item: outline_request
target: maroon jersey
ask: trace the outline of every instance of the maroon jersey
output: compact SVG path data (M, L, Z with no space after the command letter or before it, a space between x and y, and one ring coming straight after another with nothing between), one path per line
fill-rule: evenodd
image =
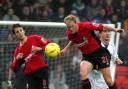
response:
M31 36L27 36L27 40L26 43L25 43L21 46L19 45L15 50L14 54L14 58L12 66L11 66L14 71L18 71L18 69L20 66L21 61L25 60L26 57L30 54L31 54L32 48L34 46L41 47L44 51L44 49L47 43L48 45L49 41L43 38L42 36L33 35ZM25 66L24 70L25 74L29 74L34 72L39 69L43 67L48 67L48 64L47 64L42 56L42 52L40 51L41 52L37 52L30 57L26 63L25 61ZM23 59L17 60L15 59L18 54L19 53L23 53L24 57Z
M82 54L89 54L93 52L101 46L99 42L99 38L98 40L94 33L94 30L100 30L98 31L103 30L103 25L101 24L96 24L89 22L80 22L82 23L77 23L78 25L78 29L79 29L77 33L76 34L72 34L72 31L69 29L67 29L66 33L68 37L69 40L73 42L72 43L76 44L77 47L81 50Z

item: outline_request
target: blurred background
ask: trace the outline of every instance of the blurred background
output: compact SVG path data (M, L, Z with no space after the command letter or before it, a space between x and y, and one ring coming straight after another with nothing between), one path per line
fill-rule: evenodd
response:
M44 22L55 22L62 23L65 16L69 14L71 14L76 15L78 20L81 21L92 21L96 23L113 24L117 25L117 23L121 23L121 28L128 29L128 0L0 0L0 20L3 21L23 21ZM50 89L77 89L81 89L79 75L79 64L81 57L79 52L77 48L73 47L70 53L64 57L60 58L56 60L52 60L44 55L45 56L50 67L51 74L50 77ZM10 32L10 26L8 25L0 25L0 89L8 89L8 83L7 85L8 77L8 72L9 62L13 60L13 56L14 48L15 48L17 44L17 40L14 40L15 36L11 33ZM128 52L128 32L126 31L120 35L119 45L119 49L118 52L119 56L124 62L125 63L121 65L117 65L116 76L116 81L118 88L119 89L128 89L128 56L127 58ZM38 26L40 27L32 26L25 26L23 27L27 30L26 34L39 34L52 39L59 43L62 48L68 43L67 39L64 33L66 28L64 27L52 26L54 27L44 26ZM61 84L59 83L57 81L61 81ZM58 86L58 88L55 88L55 86ZM57 76L62 76L60 77ZM55 80L56 77L56 81ZM62 87L63 84L63 88Z

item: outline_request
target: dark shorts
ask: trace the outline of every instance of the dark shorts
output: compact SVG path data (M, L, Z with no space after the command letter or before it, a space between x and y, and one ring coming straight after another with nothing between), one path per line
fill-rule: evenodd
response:
M27 76L28 85L30 89L49 89L48 86L48 76L49 78L48 68L46 67L44 68L42 68L38 70L32 74L28 75Z
M97 70L96 66L98 66L98 69L106 68L110 66L110 64L111 56L109 52L106 48L102 47L100 47L100 48L96 50L96 51L91 54L83 54L83 59L81 60L85 60L93 64L94 70L96 68Z
M27 89L27 82L26 77L24 73L24 67L20 67L19 71L15 73L15 77L13 83L12 81L14 88L15 89Z

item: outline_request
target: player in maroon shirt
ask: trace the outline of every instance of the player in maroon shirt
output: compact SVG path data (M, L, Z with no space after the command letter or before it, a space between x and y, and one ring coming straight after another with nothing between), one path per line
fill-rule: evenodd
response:
M14 58L13 63L11 66L12 69L16 72L17 72L19 68L23 63L25 64L24 71L24 72L27 77L26 77L28 81L29 87L31 89L49 89L48 86L48 65L42 55L42 52L47 44L49 43L49 40L47 40L41 36L37 35L26 36L25 33L24 29L23 28L20 24L14 24L12 30L13 33L15 34L19 41L19 44L15 50L14 54Z
M64 21L67 27L67 29L66 33L69 40L70 40L66 47L61 51L61 55L65 54L68 51L72 44L76 44L76 45L80 50L83 56L83 58L80 64L80 74L82 82L82 85L83 89L91 89L91 86L89 81L88 80L88 75L90 72L95 66L96 65L98 65L100 69L103 74L104 78L110 89L116 89L116 85L115 84L112 80L110 73L109 64L110 66L110 54L108 50L102 47L99 38L94 34L94 30L100 31L105 29L110 30L117 32L122 32L123 30L121 29L113 28L107 25L91 23L92 22L81 22L77 23L76 18L76 17L72 15L67 15L69 16L65 17Z

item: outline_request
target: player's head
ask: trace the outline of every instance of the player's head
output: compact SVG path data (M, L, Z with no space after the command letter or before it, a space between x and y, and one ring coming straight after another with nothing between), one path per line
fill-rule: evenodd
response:
M77 20L76 21L76 16L72 15L68 15L68 16L64 18L64 22L66 25L68 29L72 30L72 33L74 33L78 31L78 25L76 24Z
M23 28L20 24L13 24L12 29L12 33L16 35L17 38L21 40L24 39L25 35L25 32Z
M105 42L109 42L110 41L111 31L109 30L104 30L100 31L100 35L99 33L101 41Z
M64 20L65 24L67 22L72 22L76 23L77 21L76 20L76 16L72 15L69 15L65 17Z

